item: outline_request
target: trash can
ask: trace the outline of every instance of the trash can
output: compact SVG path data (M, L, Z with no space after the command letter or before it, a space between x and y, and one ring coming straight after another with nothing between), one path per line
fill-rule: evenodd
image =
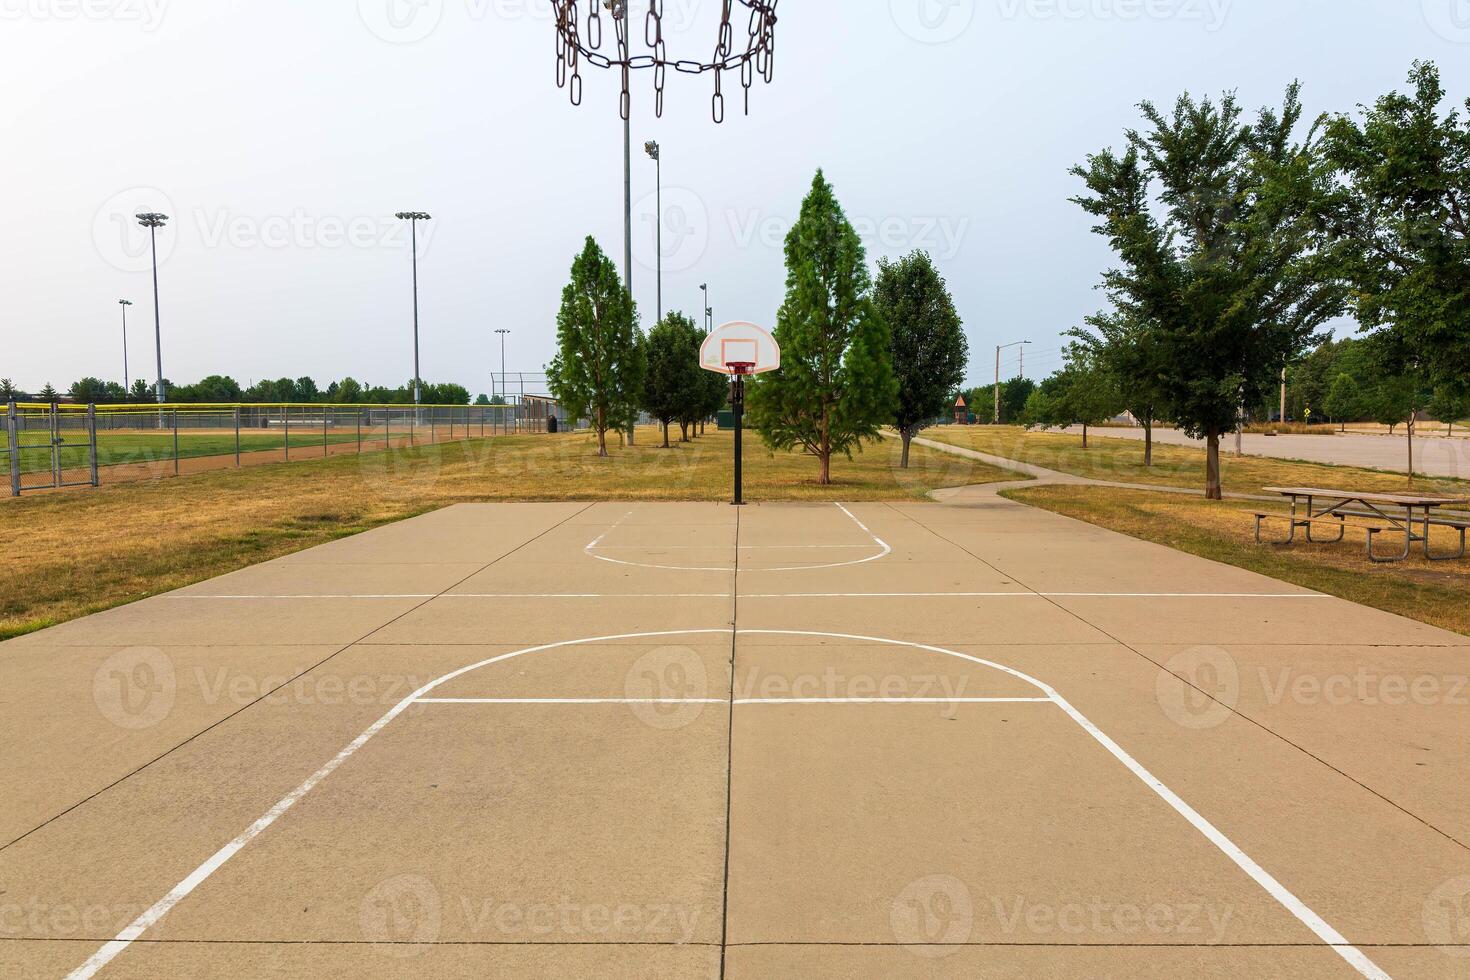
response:
M556 434L558 431L558 420L556 416L552 415L547 417L547 432L550 434Z

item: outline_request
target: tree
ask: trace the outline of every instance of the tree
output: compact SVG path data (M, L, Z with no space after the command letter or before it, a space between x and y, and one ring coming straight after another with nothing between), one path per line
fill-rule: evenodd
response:
M699 346L703 336L690 317L676 311L668 313L647 335L647 371L642 408L662 426L663 448L670 448L669 427L672 422L689 418L699 412L704 400L704 372L699 365ZM686 421L683 441L688 441Z
M139 403L149 401L153 396L152 390L146 381L137 378L133 383L128 392L128 396L131 401Z
M484 393L480 393L476 398L473 405L482 407L492 405L488 395Z
M730 392L729 380L725 375L701 369L697 373L701 376L699 401L691 406L689 415L681 415L679 419L685 442L692 435L702 434L703 425L705 421L717 415L727 404ZM700 346L708 335L706 331L699 331L698 339Z
M1428 410L1435 419L1446 424L1448 428L1448 435L1453 435L1453 428L1456 423L1470 416L1470 396L1452 386L1442 386L1435 389L1428 405Z
M572 265L570 282L564 288L557 320L559 352L548 367L548 386L573 417L590 419L597 436L599 456L607 456L606 431L626 426L635 413L641 393L643 373L635 323L636 309L614 266L590 235Z
M1435 385L1464 389L1470 360L1470 114L1463 118L1454 110L1441 117L1439 109L1446 96L1435 64L1415 61L1409 76L1413 94L1389 93L1369 108L1360 107L1362 124L1345 115L1333 118L1325 146L1328 158L1340 169L1347 186L1342 198L1341 232L1349 247L1346 267L1352 284L1355 312L1363 328L1392 327Z
M60 396L50 383L46 383L38 394L39 400L44 403L53 403L57 401Z
M335 385L336 390L332 400L337 403L344 404L360 403L363 399L363 385L354 378L348 375Z
M1032 393L1022 414L1022 420L1027 427L1055 427L1082 426L1082 445L1085 450L1089 446L1088 427L1112 418L1122 410L1122 398L1111 377L1084 348L1074 344L1069 350L1067 365L1047 379Z
M1372 382L1367 400L1368 407L1375 421L1390 425L1390 432L1400 421L1406 424L1408 460L1408 483L1413 485L1413 442L1418 416L1428 405L1432 397L1429 373L1417 356L1411 336L1400 330L1390 328L1375 332L1365 339L1366 358L1372 372Z
M879 427L891 418L898 392L889 354L889 328L873 307L863 245L843 212L822 172L818 169L797 220L785 239L786 293L774 333L783 350L782 370L759 376L749 390L748 403L751 424L772 448L789 449L799 446L818 457L821 485L831 484L831 458L835 452L850 456L866 440L880 439Z
M968 361L968 343L948 288L926 252L917 250L894 263L880 258L872 305L891 330L889 351L898 385L898 396L893 421L902 441L900 467L908 469L912 437L947 413L964 378Z
M1334 176L1319 152L1319 127L1314 125L1300 143L1293 136L1302 116L1298 85L1292 85L1280 112L1262 108L1253 124L1244 123L1235 95L1225 94L1218 103L1182 96L1168 116L1146 101L1140 105L1147 129L1127 132L1127 150L1121 156L1106 149L1072 171L1085 181L1088 193L1073 200L1100 221L1093 230L1109 239L1120 265L1104 275L1104 288L1152 326L1159 362L1170 366L1159 387L1172 417L1187 434L1207 440L1206 497L1221 499L1219 448L1221 435L1234 429L1243 406L1261 404L1279 382L1280 369L1319 341L1318 329L1343 308L1343 290L1336 277L1340 264L1326 229Z
M1350 374L1344 372L1338 374L1333 380L1325 398L1324 407L1329 418L1339 422L1341 430L1345 431L1346 421L1358 419L1364 412L1362 391L1356 379Z
M22 394L10 378L0 378L0 401L8 402L13 400L17 400Z
M1144 466L1152 466L1153 422L1166 415L1166 397L1163 380L1170 366L1161 359L1160 346L1153 324L1125 305L1107 313L1099 313L1087 318L1086 322L1091 329L1077 328L1069 332L1089 359L1108 375L1110 384L1123 408L1142 424L1145 431Z
M105 403L107 390L106 383L97 378L87 377L74 382L70 387L68 393L73 400L80 404L96 404Z

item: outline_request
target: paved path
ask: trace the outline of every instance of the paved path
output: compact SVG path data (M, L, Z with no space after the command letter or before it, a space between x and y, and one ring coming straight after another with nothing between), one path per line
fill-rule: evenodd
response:
M1466 668L1470 639L986 495L965 504L491 504L454 506L0 645L0 976L637 977L1463 977L1470 889Z
M1349 433L1336 435L1284 435L1273 437L1249 433L1243 436L1244 451L1250 455L1361 467L1402 473L1407 471L1407 441L1401 430L1398 436ZM1417 436L1414 443L1415 473L1432 476L1470 479L1470 439ZM1157 443L1203 447L1203 440L1193 440L1177 430L1158 427L1154 433ZM1144 439L1144 430L1132 428L1092 428L1091 433L1098 437ZM1222 449L1234 451L1234 434L1222 439ZM1064 431L1081 433L1080 427Z

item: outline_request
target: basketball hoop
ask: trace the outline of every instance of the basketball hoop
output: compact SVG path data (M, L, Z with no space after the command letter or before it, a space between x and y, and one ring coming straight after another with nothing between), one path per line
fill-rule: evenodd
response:
M744 110L749 113L750 90L757 74L769 85L773 77L777 0L722 0L720 29L711 61L669 60L663 33L663 0L648 0L644 24L644 42L650 53L632 55L629 30L631 0L587 0L585 39L580 21L579 0L552 0L556 24L556 75L558 88L567 88L572 105L582 104L581 60L600 68L617 68L621 75L620 114L625 121L630 117L630 72L653 68L656 116L662 118L664 86L668 67L685 74L715 73L711 115L717 124L723 122L725 113L722 78L725 71L738 71L744 94ZM736 50L731 18L736 4L749 11L744 51ZM602 53L604 8L612 16L616 47L616 58Z
M745 408L746 378L780 369L781 351L778 343L768 331L752 323L739 321L725 324L711 331L701 345L700 366L705 370L729 376L731 381L729 401L734 424L734 505L743 506L743 419Z

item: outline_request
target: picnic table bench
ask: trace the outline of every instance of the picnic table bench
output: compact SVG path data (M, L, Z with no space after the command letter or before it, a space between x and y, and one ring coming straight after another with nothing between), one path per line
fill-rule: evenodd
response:
M1470 499L1411 493L1392 493L1295 487L1284 488L1268 487L1265 492L1280 494L1290 500L1290 514L1255 513L1255 537L1262 544L1261 530L1264 520L1288 521L1289 529L1286 539L1274 543L1289 544L1295 541L1298 529L1305 529L1307 541L1313 543L1336 543L1342 541L1347 526L1366 530L1368 558L1380 564L1409 559L1414 543L1422 541L1425 558L1432 561L1460 560L1466 556L1466 533L1470 528L1470 513L1460 517L1443 516L1435 512L1443 508L1470 504ZM1453 553L1435 554L1428 539L1433 526L1459 531L1459 549ZM1403 534L1403 552L1381 555L1374 548L1376 534ZM1336 531L1336 537L1319 538L1313 536L1314 529L1325 524Z

